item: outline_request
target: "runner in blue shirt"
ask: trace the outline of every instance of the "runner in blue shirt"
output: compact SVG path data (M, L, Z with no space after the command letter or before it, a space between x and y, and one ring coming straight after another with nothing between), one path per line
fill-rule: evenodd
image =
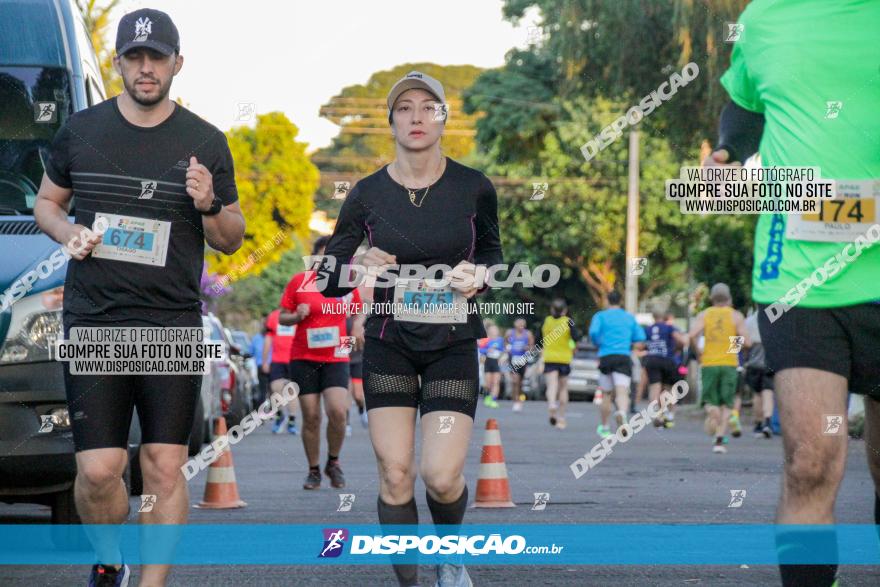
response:
M612 400L618 409L615 415L617 427L624 425L629 408L629 394L632 372L631 350L634 344L646 340L645 331L636 321L635 317L620 307L621 297L620 293L613 291L608 294L609 307L595 314L592 319L589 330L589 337L599 349L599 386L604 392L601 407L601 422L596 431L603 438L611 435L608 419L612 410ZM627 428L623 428L621 434L625 437Z

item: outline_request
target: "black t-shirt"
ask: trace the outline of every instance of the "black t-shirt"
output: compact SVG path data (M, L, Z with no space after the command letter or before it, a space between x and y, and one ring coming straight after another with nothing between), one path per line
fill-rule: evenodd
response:
M386 167L356 183L344 202L332 237L325 250L326 259L319 270L319 280L328 284L322 293L327 297L343 296L354 288L338 286L342 264L348 264L365 237L370 245L396 256L397 265L411 264L429 267L440 264L454 267L462 260L488 266L503 263L497 216L497 197L494 187L485 175L447 158L446 170L422 201L424 190L417 191L418 208L411 203L406 189L391 178ZM389 313L381 311L368 317L364 335L416 350L438 350L464 340L484 338L486 334L480 316L474 309L475 301L471 297L467 323L451 324L432 324L398 321ZM377 304L393 303L394 286L376 283L373 299Z
M168 240L165 255L156 252L149 265L126 258L100 258L92 254L82 261L70 260L66 276L63 305L65 323L80 321L110 322L133 317L171 324L183 313L200 312L200 278L204 261L204 236L202 218L185 189L186 173L192 155L211 172L214 192L226 206L238 200L232 159L224 133L178 104L167 119L155 127L137 127L123 118L115 98L74 114L54 138L45 172L55 184L73 190L76 223L91 228L97 214L112 215L110 228L103 238L108 250L150 250L162 251L163 231Z

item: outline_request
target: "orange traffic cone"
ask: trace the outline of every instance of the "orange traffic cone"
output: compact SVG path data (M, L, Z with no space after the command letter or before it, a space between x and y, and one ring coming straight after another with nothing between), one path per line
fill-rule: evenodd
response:
M594 394L593 403L598 405L602 403L603 399L603 392L601 389L597 389Z
M476 495L474 507L516 507L512 500L499 429L496 419L488 419L486 426L479 475L476 488Z
M226 448L221 454L219 458L210 465L203 500L194 507L206 509L229 509L245 507L247 503L240 499L235 478L231 448ZM215 436L222 436L227 434L227 428L225 418L219 417L215 426Z

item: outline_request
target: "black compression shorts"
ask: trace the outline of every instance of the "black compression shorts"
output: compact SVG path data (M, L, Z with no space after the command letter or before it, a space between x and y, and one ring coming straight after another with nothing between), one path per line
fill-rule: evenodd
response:
M295 360L290 362L289 367L290 379L299 386L299 394L303 395L319 393L331 387L340 387L348 390L349 378L349 362L321 362L306 360Z
M418 408L422 416L433 411L453 411L474 417L479 389L479 365L475 340L465 340L439 350L414 352L375 338L368 338L364 352L364 392L367 409L396 406Z
M785 369L803 367L832 372L847 378L850 391L880 399L880 362L877 358L877 350L880 346L880 304L869 303L846 307L821 309L793 307L771 324L765 312L766 305L759 305L759 328L766 356L766 366L777 373Z
M660 383L664 385L673 385L682 379L675 362L670 358L657 355L647 355L641 359L642 365L648 373L648 380L650 384Z
M133 410L137 409L141 430L141 442L187 445L192 430L196 405L200 398L202 375L74 375L70 373L69 362L63 362L66 394L73 432L75 451L81 451L102 448L127 448ZM195 313L194 318L182 317L176 326L201 326L201 318ZM75 322L65 326L65 336L69 337L70 327L85 327L106 326L108 324ZM113 324L128 327L158 326L153 323L136 321Z

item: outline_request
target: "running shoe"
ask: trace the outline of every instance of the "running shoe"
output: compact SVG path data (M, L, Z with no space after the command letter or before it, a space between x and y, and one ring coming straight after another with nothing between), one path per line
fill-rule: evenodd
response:
M664 424L665 428L669 429L675 427L675 420L674 413L668 410L664 417Z
M285 420L284 418L277 418L273 425L272 432L274 434L281 434L283 431Z
M731 428L731 433L734 438L740 437L742 433L742 430L738 413L732 412L730 416L729 421Z
M464 566L448 563L437 565L437 581L434 587L473 587L473 584Z
M361 413L360 412L360 417L361 423L363 428L368 428L368 413L366 409Z
M628 429L623 427L626 422L626 414L620 410L615 413L615 419L617 426L617 431L622 429L621 438L626 438L629 434Z
M557 419L556 417L551 415L549 418L549 422L551 426L555 427L557 423Z
M130 572L128 565L123 564L119 570L114 567L97 564L92 567L89 579L88 587L125 587L129 586Z
M653 419L653 425L658 428L662 427L665 425L665 421L662 417L658 417Z
M601 438L605 438L611 436L611 434L610 427L599 424L596 431Z
M773 437L773 432L770 426L765 424L762 428L761 432L765 438L769 439Z
M515 402L512 407L513 412L522 412L522 404L518 402Z
M712 449L713 453L719 454L723 454L727 453L727 448L722 444L715 444Z
M485 406L492 408L498 408L499 406L498 402L490 395L486 395L483 402Z
M753 431L753 435L755 438L759 438L763 437L762 424L760 423L755 423L755 425Z
M303 485L303 489L309 490L318 489L321 484L321 475L320 470L314 469L310 469L307 477Z
M344 476L338 461L335 461L326 465L324 472L330 479L332 488L345 488L345 481Z
M288 425L287 429L288 433L295 436L299 434L299 431L294 420L292 418Z
M556 428L562 430L566 429L566 422L565 418L559 418L557 419Z

